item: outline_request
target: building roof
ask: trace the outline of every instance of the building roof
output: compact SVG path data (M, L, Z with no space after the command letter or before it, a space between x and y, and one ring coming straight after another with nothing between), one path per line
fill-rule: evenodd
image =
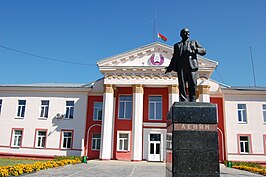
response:
M229 88L221 88L223 93L225 94L242 95L246 95L244 96L251 95L266 95L266 87L262 87L248 86L233 86Z
M25 84L1 84L0 87L23 87L40 88L91 88L93 86L94 82L86 84L70 83L41 83Z
M230 86L224 83L219 82L210 78L209 80L218 84L220 84L218 85L222 88L232 88Z
M262 87L248 86L231 86L233 87L229 87L234 90L249 91L266 91L266 87Z

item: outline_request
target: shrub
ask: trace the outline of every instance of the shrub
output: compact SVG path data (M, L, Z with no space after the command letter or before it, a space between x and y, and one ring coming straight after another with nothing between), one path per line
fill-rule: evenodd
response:
M228 164L228 161L226 160L224 160L224 164L227 168Z
M232 162L233 164L233 166L244 166L251 167L262 168L260 164L255 162Z
M57 160L55 161L60 160L70 159L71 160L80 159L80 161L82 161L82 157L80 156L54 156L54 160Z
M264 175L266 175L266 170L264 169L259 168L255 167L242 166L238 166L234 165L235 166L231 166L234 168L247 171L257 173Z
M65 165L72 164L76 164L81 162L80 158L77 158L73 159L66 159L53 161L41 162L37 162L33 164L20 164L13 166L4 166L0 167L0 177L6 177L11 175L16 176L20 175L24 173L30 173L36 171L43 170L48 168L52 168Z

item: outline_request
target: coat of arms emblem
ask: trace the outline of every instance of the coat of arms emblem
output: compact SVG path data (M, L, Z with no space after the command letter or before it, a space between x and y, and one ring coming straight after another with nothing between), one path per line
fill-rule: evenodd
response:
M164 56L162 54L156 53L154 55L153 53L151 57L150 58L150 62L152 65L159 66L163 64L164 60Z

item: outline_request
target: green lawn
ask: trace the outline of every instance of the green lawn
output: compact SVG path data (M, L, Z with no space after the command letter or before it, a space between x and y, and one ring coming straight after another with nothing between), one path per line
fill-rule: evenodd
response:
M6 166L10 165L12 166L18 164L30 164L40 161L44 162L42 161L48 161L46 160L37 160L25 159L9 158L0 158L0 166Z

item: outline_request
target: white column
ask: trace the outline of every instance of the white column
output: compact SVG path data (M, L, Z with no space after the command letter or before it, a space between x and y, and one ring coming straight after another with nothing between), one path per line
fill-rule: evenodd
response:
M111 152L112 143L113 123L113 118L114 90L112 85L110 84L105 84L104 86L105 90L103 96L103 113L102 111L103 117L102 121L101 136L101 144L100 155L100 159L105 160L110 160L112 156L112 150Z
M210 101L210 86L208 85L198 85L199 103L200 102L205 102L209 103Z
M114 89L114 95L113 99L114 97L113 102L113 116L112 123L113 121L112 126L112 138L111 143L112 141L111 148L111 159L113 159L113 155L115 154L113 154L114 150L113 152L114 148L115 141L114 143L114 138L115 132L114 134L115 126L115 117L116 103L116 88L112 88Z
M169 102L169 110L174 102L179 102L179 90L177 85L169 85L168 88Z
M141 161L142 159L142 155L143 139L142 141L143 133L143 129L142 131L143 125L143 86L141 85L134 85L133 88L133 113L132 118L133 116L132 125L132 155L131 160L134 161Z

